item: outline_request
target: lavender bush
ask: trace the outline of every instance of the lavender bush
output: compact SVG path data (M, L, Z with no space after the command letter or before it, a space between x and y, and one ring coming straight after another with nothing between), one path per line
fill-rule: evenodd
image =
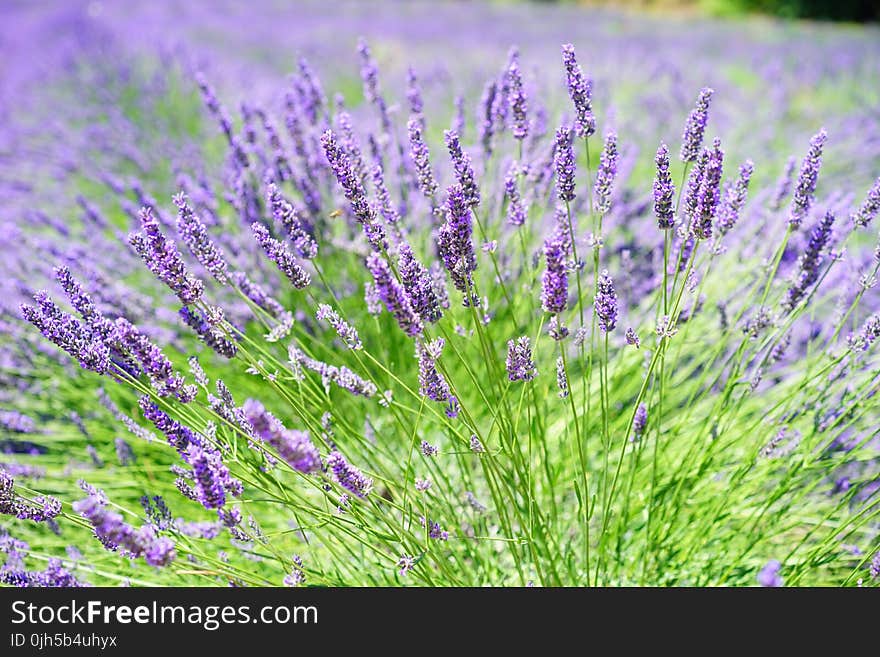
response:
M160 2L131 9L72 2L67 9L10 8L6 17L20 27L13 75L0 85L1 194L4 202L0 367L0 583L25 586L130 585L876 585L878 581L878 296L879 99L860 82L880 72L877 37L806 26L791 32L762 24L743 46L726 24L695 21L684 44L679 23L596 14L585 28L569 9L467 7L473 18L462 26L460 5L349 4L329 18L318 4L249 15L244 35L235 7L191 6L182 17ZM91 36L85 43L57 41L45 61L25 55L58 22ZM256 61L264 44L279 44L272 66Z

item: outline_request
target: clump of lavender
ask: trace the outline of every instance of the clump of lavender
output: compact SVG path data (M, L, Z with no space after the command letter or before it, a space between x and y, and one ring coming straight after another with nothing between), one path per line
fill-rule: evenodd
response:
M868 192L866 197L857 211L852 214L850 218L856 227L863 228L867 227L880 211L880 176Z
M668 148L665 143L660 143L655 158L657 170L656 177L653 185L654 211L658 221L658 227L662 230L671 229L674 225L674 210L673 203L675 192L675 186L669 170L670 165Z
M459 185L453 185L447 190L446 221L438 230L437 239L438 252L456 288L464 294L464 305L478 304L472 289L473 285L472 276L477 267L477 263L472 240L472 215L464 189Z
M606 333L612 331L616 326L618 314L618 298L611 278L606 269L600 273L597 285L597 293L594 302L594 306L599 328Z
M797 229L807 215L812 204L822 161L822 152L828 136L824 129L811 138L809 150L802 163L789 213L789 226L793 229Z
M348 348L355 350L359 350L363 348L360 338L356 329L348 324L340 315L327 304L320 304L316 314L316 319L325 321L333 327L339 337Z
M177 295L184 304L193 304L201 298L203 291L203 285L201 281L190 275L174 243L166 238L162 232L159 223L153 215L151 207L143 207L139 213L142 231L130 234L129 242L151 271Z
M296 260L294 256L285 244L271 237L265 226L258 222L254 222L251 227L257 242L262 248L267 257L275 263L280 271L284 274L295 288L302 289L309 286L311 282L311 277Z
M574 200L576 170L573 149L573 134L571 128L567 126L561 126L556 133L554 164L556 175L556 189L559 200L564 203L570 202Z
M740 168L736 181L727 183L718 211L717 227L720 235L724 235L730 231L736 223L746 200L751 177L754 170L754 166L751 160L747 160Z
M456 179L460 187L464 202L467 206L472 207L478 206L481 201L479 187L475 180L475 176L470 156L462 149L459 136L455 131L448 130L444 132L445 142L451 158Z
M617 134L613 130L606 135L595 182L594 193L596 213L605 214L611 209L611 192L617 174L619 154L617 144Z
M835 218L833 213L827 212L825 216L811 232L807 246L799 260L798 269L782 303L783 310L792 311L804 297L811 286L819 279L820 267L823 261L823 251L831 238L833 225Z
M689 115L685 125L682 137L682 145L679 158L684 162L694 162L700 153L707 123L709 107L714 90L708 87L701 90L694 107Z
M506 364L509 381L530 381L534 379L538 372L535 364L533 360L531 342L528 336L522 336L514 340L509 340Z
M591 96L591 83L584 75L581 67L577 62L574 47L570 44L564 44L562 48L563 63L566 71L566 79L568 92L575 109L575 119L574 128L578 138L587 138L594 134L596 129L596 121L592 111Z
M387 262L380 256L374 253L368 256L366 264L368 269L373 276L376 292L388 310L394 317L401 329L409 336L415 336L423 331L423 325L421 319L414 309L411 298L403 286L395 279Z
M327 459L327 467L336 482L341 486L359 498L364 498L371 492L373 485L373 480L365 475L358 469L349 463L341 453L337 451L332 451Z

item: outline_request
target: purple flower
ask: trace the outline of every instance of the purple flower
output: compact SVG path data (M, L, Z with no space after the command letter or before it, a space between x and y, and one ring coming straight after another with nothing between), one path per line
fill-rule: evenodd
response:
M189 274L181 256L173 241L167 239L161 231L159 223L154 217L150 208L144 206L140 211L141 232L133 233L129 236L129 242L151 271L176 294L185 305L193 304L201 298L203 290L203 283Z
M557 314L564 312L567 306L568 288L567 265L566 258L569 246L569 237L562 226L557 226L556 230L544 241L544 253L546 261L546 268L542 277L542 307L546 312Z
M466 194L460 185L453 185L448 190L446 209L447 221L438 229L437 242L439 254L451 276L455 287L465 295L464 302L466 306L476 302L472 289L472 274L477 268L476 256L472 241L472 217Z
M361 178L355 172L349 157L339 146L332 131L327 129L322 135L321 142L328 161L351 206L354 216L363 227L365 235L373 250L380 251L387 248L384 232L380 224L376 222L375 210L369 201Z
M319 374L326 389L330 389L328 384L332 383L356 395L367 397L371 397L376 394L377 388L375 384L362 378L344 366L335 366L310 358L295 346L289 345L288 354L291 361L296 367L300 366L313 371Z
M643 435L647 426L648 416L647 407L644 403L640 403L636 410L635 416L634 416L632 429L633 435L633 440L636 441L640 439Z
M360 470L348 463L344 456L339 451L332 451L328 457L327 462L327 467L336 482L341 486L359 498L365 498L372 489L373 484L373 480L363 474Z
M422 440L420 446L420 450L424 456L429 457L435 457L439 451L437 447L431 444L425 440Z
M479 205L480 201L480 192L475 180L474 172L470 157L461 147L459 135L450 129L444 132L445 142L451 158L456 179L463 195L464 201L467 206L472 207Z
M594 303L594 307L598 322L599 328L606 333L614 329L616 325L618 314L618 301L612 280L607 271L607 270L601 272L597 286L597 292Z
M680 157L683 162L692 162L696 160L700 152L708 118L708 110L714 90L710 88L702 88L694 107L689 115L684 128L682 139L682 145L680 153Z
M20 519L41 522L51 521L61 513L61 502L54 497L42 496L35 497L32 501L17 496L14 490L14 478L0 467L0 514L11 515Z
M292 559L293 565L291 572L286 575L283 579L284 585L288 587L297 587L302 585L306 582L306 577L303 569L302 558L295 554Z
M267 186L267 201L276 222L284 227L288 238L299 256L306 259L312 259L317 255L318 245L308 231L306 226L291 203L285 199L273 182Z
M421 122L416 118L411 118L407 123L410 147L410 156L415 166L419 188L423 195L433 204L438 186L431 168L429 149L423 138Z
M880 550L874 554L870 563L869 569L869 573L872 579L876 579L880 578Z
M422 321L414 309L412 299L402 285L395 279L387 262L377 254L373 253L368 256L366 264L373 277L377 294L384 303L389 312L393 315L401 329L410 337L419 334L423 328Z
M780 576L781 566L780 562L776 560L771 560L760 571L757 576L757 581L760 586L765 587L782 587L784 583L784 579Z
M125 318L120 317L115 320L115 334L119 342L138 363L143 372L147 374L153 387L159 396L164 397L173 395L184 403L189 403L195 397L196 391L194 386L186 385L182 375L174 371L171 363L164 354L162 350Z
M617 145L617 134L612 131L606 135L595 182L594 193L596 204L596 211L600 214L605 214L611 209L611 195L613 184L617 174L619 155Z
M406 576L409 571L413 568L416 562L416 558L412 556L404 554L405 555L401 555L397 563L397 567L399 568L399 574L402 576Z
M566 398L569 394L569 389L567 376L565 368L565 363L563 357L559 356L556 361L557 386L559 390L558 395L561 398Z
M233 272L231 278L240 291L252 302L276 319L279 319L286 314L284 307L276 300L267 294L263 288L249 279L247 275L243 272Z
M880 177L878 177L859 209L850 216L855 226L862 228L867 227L880 211Z
M628 327L625 333L625 339L627 344L639 348L640 346L640 340L634 329L632 327Z
M576 167L573 149L573 133L571 128L567 126L561 126L556 133L554 164L557 179L556 183L557 195L560 201L564 203L574 200Z
M392 225L396 224L400 219L400 215L391 200L390 194L386 185L385 181L383 168L381 164L376 164L371 171L373 184L375 189L378 205L378 209L387 224Z
M363 346L356 329L343 320L342 317L327 304L320 304L316 315L316 319L326 321L333 327L346 346L351 349L356 350L362 349Z
M832 235L832 228L835 218L833 213L827 212L825 216L812 231L805 252L800 256L798 270L782 304L783 309L787 311L793 310L806 294L809 287L813 285L819 278L819 270L823 260L822 254Z
M848 345L851 350L861 352L867 350L874 341L880 338L880 314L875 313L866 320L859 334L849 336L848 341Z
M409 66L407 68L406 81L407 79L406 95L409 105L411 114L417 116L423 124L423 119L422 115L424 107L424 103L421 90L416 73L413 67ZM424 129L424 125L421 125L422 129Z
M420 261L416 259L409 244L403 242L398 249L399 256L398 269L401 281L415 311L423 321L432 323L438 321L442 316L443 300L430 273Z
M734 226L745 203L754 166L751 160L747 160L739 169L739 175L735 182L728 182L718 212L717 226L720 235L725 235Z
M508 86L508 100L512 125L512 132L515 139L522 140L528 136L527 100L523 86L523 80L519 66L518 57L512 57L506 72L506 78Z
M222 253L209 237L205 225L194 213L188 202L185 194L181 192L172 199L178 208L177 230L181 238L192 254L213 277L224 286L228 281L227 265Z
M0 429L14 433L32 433L35 429L35 423L32 418L17 411L6 411L4 410L0 412Z
M191 327L200 337L205 344L218 354L228 359L234 358L238 348L236 344L225 336L222 331L208 322L200 310L191 310L189 307L185 306L179 310L179 315L187 325Z
M508 203L507 210L507 219L510 224L516 226L521 226L526 222L527 212L518 188L517 180L518 182L519 163L514 161L511 164L508 170L504 181L505 195Z
M720 197L720 186L722 174L724 154L720 147L720 140L715 139L712 149L708 151L705 165L702 169L699 190L697 194L696 201L691 219L691 232L696 239L710 239L712 235L712 221L716 213Z
M506 364L509 381L531 381L538 373L535 364L532 359L532 350L530 340L528 336L523 336L513 340L509 340Z
M769 206L771 210L778 211L782 206L791 189L792 181L797 161L795 157L790 157L787 161L782 175L778 181Z
M492 139L496 130L492 108L495 102L495 98L498 92L497 81L491 79L486 85L483 92L480 103L480 115L482 119L480 126L480 140L483 147L484 154L487 159L491 156L493 150L492 145ZM456 134L461 134L457 131L452 131Z
M822 160L822 152L828 136L824 129L811 138L809 151L803 159L799 175L795 188L789 215L789 224L792 229L798 228L809 211L812 204Z
M479 454L485 451L483 446L476 434L471 434L469 441L469 446L472 452Z
M445 342L441 337L435 341L427 344L417 343L416 351L419 367L419 393L434 402L448 402L447 417L454 418L458 415L458 401L452 394L449 386L443 375L437 370L436 361L439 357Z
M251 227L257 242L262 248L269 259L276 263L279 269L288 279L295 288L302 289L308 286L311 281L310 276L296 261L293 255L286 245L271 237L265 226L258 222L253 222Z
M669 151L665 143L661 143L656 154L655 161L657 168L657 174L653 185L654 203L654 211L658 221L658 226L662 231L674 227L674 204L675 186L669 171Z
M575 109L575 119L574 128L578 137L587 138L595 133L596 123L591 104L591 84L584 76L581 66L577 63L574 47L570 44L564 44L562 48L563 63L566 71L566 79L568 92Z

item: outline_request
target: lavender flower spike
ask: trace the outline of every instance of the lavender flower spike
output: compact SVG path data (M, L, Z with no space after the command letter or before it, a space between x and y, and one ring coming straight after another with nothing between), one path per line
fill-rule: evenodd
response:
M851 219L856 227L863 228L867 227L880 211L880 178L879 176L869 191L859 210L851 215Z
M527 212L517 184L519 167L519 163L515 161L511 163L504 181L505 194L508 203L507 212L507 219L510 224L514 226L522 226L526 220Z
M202 282L190 275L174 243L166 238L160 230L159 222L153 217L151 208L143 207L140 211L140 217L142 232L134 233L129 236L129 241L150 270L163 282L187 305L194 303L201 298L203 290Z
M747 160L739 169L739 175L736 181L727 185L723 199L719 208L717 225L719 234L723 235L730 231L738 220L741 211L745 203L754 166L751 160Z
M461 147L459 135L450 129L444 132L446 145L449 152L457 181L461 188L467 206L477 206L480 202L480 192L475 180L474 172L470 157Z
M394 277L388 264L382 257L374 253L367 257L367 267L373 276L377 292L389 312L394 316L402 330L409 336L419 335L423 328L422 321L413 308L412 301L405 289Z
M567 267L566 258L569 241L564 229L560 225L544 243L544 253L546 261L546 269L542 277L542 306L545 311L554 314L559 314L565 311L567 303L568 291Z
M556 361L557 386L559 391L557 395L561 398L566 398L569 394L569 390L567 374L565 368L565 363L563 357L559 356Z
M807 247L799 260L799 268L782 304L783 309L787 311L793 310L806 294L808 290L819 278L819 272L823 259L822 253L831 238L832 228L835 218L834 213L828 212L823 219L812 231Z
M416 355L419 363L419 393L432 401L441 402L447 402L446 415L451 418L457 417L459 409L457 399L452 395L451 390L444 376L437 370L436 362L439 357L445 342L441 337L431 343L417 343Z
M561 126L556 133L556 146L554 158L554 164L557 178L556 187L559 200L564 203L574 200L575 180L576 170L573 149L573 136L572 129L567 126Z
M714 90L708 87L702 89L694 107L687 119L683 133L680 157L683 162L692 162L696 160L700 152L708 119L708 110Z
M338 484L355 495L360 498L365 498L372 489L373 484L373 480L362 473L359 469L348 463L344 456L339 451L332 451L327 459L327 467Z
M596 211L600 214L605 214L611 209L611 194L614 180L617 174L619 155L617 145L617 134L612 131L606 135L595 182L594 195L596 203Z
M424 322L434 323L442 317L443 311L443 303L431 274L420 261L416 259L409 244L402 242L398 249L399 258L398 267L401 281L409 297L414 310Z
M265 226L258 222L254 222L251 227L258 243L263 249L269 259L276 263L279 269L297 289L302 289L308 286L311 282L309 274L296 262L294 257L286 245L271 237Z
M530 381L535 378L538 372L532 357L532 350L530 340L528 336L523 336L515 340L508 340L508 350L506 364L509 381Z
M596 129L596 121L592 111L591 98L591 86L589 82L584 76L581 66L577 63L574 47L570 44L564 44L562 48L563 63L566 71L566 78L569 95L575 108L575 119L574 128L578 138L587 138L593 135Z
M645 431L647 425L648 417L647 407L644 403L640 403L636 410L636 412L633 420L632 433L633 435L632 440L637 441L641 438Z
M348 348L355 350L363 349L363 346L356 329L348 324L342 317L327 304L320 304L315 319L327 321L336 331L339 336Z
M472 289L472 273L476 270L477 264L472 239L472 223L471 212L464 189L458 185L454 185L448 189L447 208L447 221L438 229L437 240L438 250L445 267L450 273L455 287L465 294L464 305L476 304Z
M410 119L407 125L410 145L410 155L415 165L419 188L423 195L433 204L434 198L438 189L438 185L431 168L429 150L423 138L423 130L420 120L414 117Z
M220 249L215 245L208 235L205 225L194 213L188 202L185 194L181 191L173 200L178 209L177 229L180 236L192 254L213 277L222 285L227 284L228 280L227 264Z
M519 66L518 58L513 57L510 62L506 75L509 88L508 101L511 114L512 132L515 139L522 140L528 136L528 130L529 126L527 114L527 101L524 89L522 76Z
M699 190L697 196L691 223L691 232L696 239L710 239L712 235L712 222L716 214L720 196L720 188L723 166L724 153L720 147L720 140L716 138L706 160L702 173Z
M789 215L789 224L792 229L797 229L805 218L812 204L822 160L822 152L828 136L824 129L811 138L809 151L803 159L799 175L795 188Z
M654 203L654 211L658 221L658 227L662 230L671 229L674 225L674 204L675 186L669 170L670 163L668 146L661 142L656 154L655 161L657 168L657 174L653 185Z
M599 278L594 305L599 327L602 331L607 333L615 328L618 315L618 301L612 280L607 271L602 271Z
M317 255L318 245L307 230L293 205L282 196L275 183L269 183L267 187L267 197L268 205L272 211L273 217L285 230L297 254L302 258L311 259Z

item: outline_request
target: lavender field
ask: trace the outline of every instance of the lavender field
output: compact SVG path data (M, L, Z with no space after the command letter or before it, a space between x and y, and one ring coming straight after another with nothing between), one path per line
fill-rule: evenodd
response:
M0 585L23 586L873 586L880 584L880 292L880 27L746 19L727 21L527 4L259 1L248 2L4 2L0 11Z

